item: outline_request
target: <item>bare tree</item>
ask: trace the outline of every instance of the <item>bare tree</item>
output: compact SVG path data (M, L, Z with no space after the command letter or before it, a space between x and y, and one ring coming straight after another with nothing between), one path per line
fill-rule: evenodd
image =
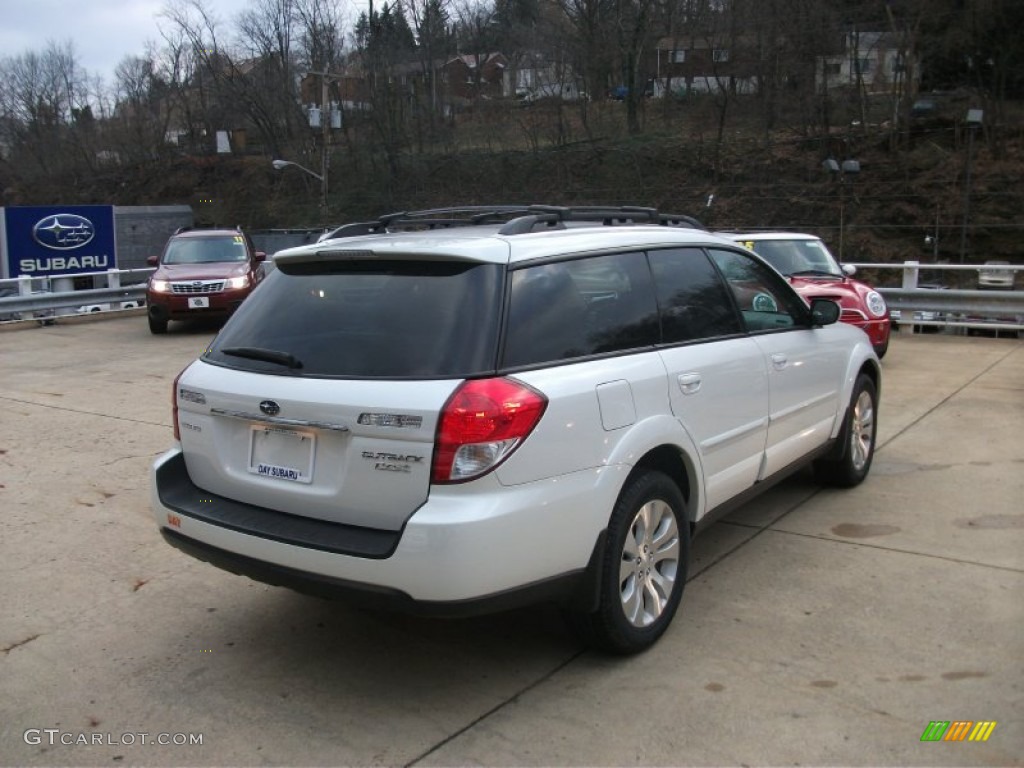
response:
M73 167L78 163L90 166L93 162L94 119L89 99L89 74L79 66L71 41L59 43L51 41L41 53L30 52L0 61L0 113L4 134L1 138L12 148L12 154L25 158L21 163L26 171L36 170L45 174L53 174ZM76 150L75 157L66 152L69 145Z
M419 114L426 114L427 136L433 141L437 136L439 121L443 111L444 95L440 82L441 70L445 60L453 50L454 41L449 29L449 0L404 0L403 7L416 38L416 49L420 72L420 81L423 85L422 92L418 93L417 128L421 123ZM423 149L424 131L418 130L420 148Z
M115 69L114 95L116 106L108 124L109 132L118 157L140 162L153 159L161 155L166 144L170 113L164 106L168 89L157 73L157 65L152 55L144 56L128 56L122 59Z
M255 6L241 14L234 45L226 45L227 36L221 35L221 24L202 0L178 0L166 6L163 15L188 45L197 65L190 86L203 106L205 129L209 136L219 130L253 127L266 152L278 155L295 125L295 109L281 108L288 103L282 92L291 93L290 45L292 17L292 0L259 0Z

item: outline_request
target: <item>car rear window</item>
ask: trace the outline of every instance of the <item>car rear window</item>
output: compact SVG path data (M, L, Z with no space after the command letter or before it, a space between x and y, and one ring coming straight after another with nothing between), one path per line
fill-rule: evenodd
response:
M504 367L516 367L548 363L606 353L651 347L659 342L658 310L646 260L643 251L603 255L518 269L512 273L508 329L503 358Z
M445 262L359 260L290 265L273 271L224 327L203 359L235 368L288 375L371 378L461 378L494 370L496 341L504 270L500 265ZM269 351L266 357L290 362L274 362L253 350Z

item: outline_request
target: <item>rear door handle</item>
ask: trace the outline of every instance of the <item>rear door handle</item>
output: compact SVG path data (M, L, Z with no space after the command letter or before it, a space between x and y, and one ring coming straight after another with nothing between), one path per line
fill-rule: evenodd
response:
M700 390L702 383L702 379L700 373L688 373L679 375L677 379L680 389L684 395L696 394Z

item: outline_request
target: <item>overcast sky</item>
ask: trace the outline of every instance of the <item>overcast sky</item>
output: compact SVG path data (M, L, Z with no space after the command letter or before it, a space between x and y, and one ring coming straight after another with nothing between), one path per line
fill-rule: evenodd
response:
M30 52L42 52L51 40L60 43L71 39L79 63L93 75L99 74L110 85L113 81L114 69L125 55L144 55L147 40L162 43L157 24L168 24L159 17L166 0L0 0L0 56L15 56ZM238 12L248 6L249 0L207 0L207 6L224 23L231 23Z

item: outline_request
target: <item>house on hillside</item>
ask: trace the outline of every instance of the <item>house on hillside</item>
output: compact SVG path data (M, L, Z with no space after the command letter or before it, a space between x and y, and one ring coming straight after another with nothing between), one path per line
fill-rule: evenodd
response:
M505 88L507 61L501 53L466 54L447 59L436 59L426 62L415 59L391 64L382 68L368 69L355 60L328 78L328 103L339 103L344 110L364 110L372 107L375 91L380 98L381 86L386 86L391 97L412 108L417 104L435 102L439 104L466 103L481 98L497 98L505 95ZM317 105L322 101L322 84L320 76L311 73L305 77L300 85L302 104Z
M656 43L652 95L659 97L668 93L675 94L728 92L732 94L752 94L757 92L759 85L759 63L757 49L752 41L740 36L720 37L677 36L658 39Z
M571 64L561 59L552 59L536 52L524 54L510 68L507 79L506 90L507 95L513 95L527 102L545 98L560 98L567 101L572 101L587 97L581 79Z
M481 98L490 99L499 98L506 95L505 73L508 68L508 61L502 53L461 54L448 60L443 67L442 80L451 99L471 101Z
M837 54L819 57L816 68L816 89L819 93L845 87L863 87L867 93L880 92L891 92L894 84L905 83L907 76L911 78L907 92L914 93L917 89L920 68L915 57L909 59L895 36L887 32L851 30L843 33Z

